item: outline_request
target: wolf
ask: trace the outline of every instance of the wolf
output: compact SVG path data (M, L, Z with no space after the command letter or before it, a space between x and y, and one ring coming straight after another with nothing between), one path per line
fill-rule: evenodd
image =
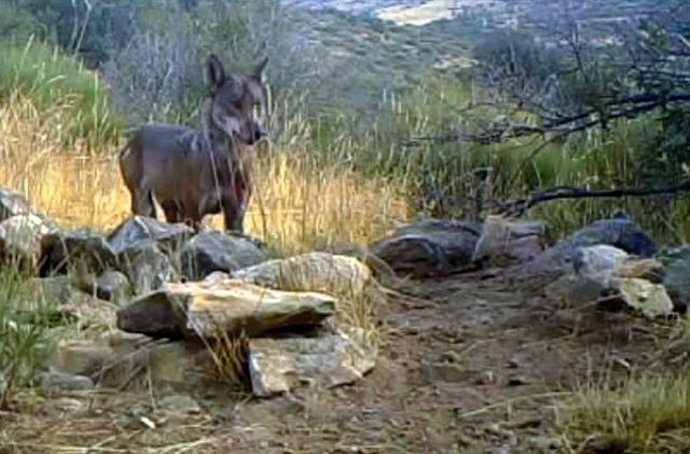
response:
M251 174L246 149L267 139L268 134L260 122L261 111L266 109L268 94L265 73L267 59L263 59L249 75L227 74L221 60L214 54L210 54L207 64L209 94L202 107L202 126L199 130L171 124L147 124L136 129L118 156L122 177L131 197L131 210L133 214L157 218L157 211L154 200L160 205L168 223L184 222L199 231L204 216L223 212L225 230L243 233L245 215L252 191Z

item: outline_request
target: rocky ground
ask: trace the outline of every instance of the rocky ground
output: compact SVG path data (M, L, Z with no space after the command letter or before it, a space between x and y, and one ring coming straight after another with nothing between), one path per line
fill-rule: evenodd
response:
M419 296L419 302L392 301L385 319L385 342L376 368L366 379L353 386L331 390L302 389L289 396L261 401L223 389L186 389L168 397L156 397L156 390L150 393L111 392L63 395L55 398L33 398L24 403L32 412L1 413L0 449L4 452L229 452L524 452L557 452L565 450L554 425L562 402L579 385L606 373L627 375L631 370L647 367L673 352L657 346L659 336L649 322L629 314L600 312L590 308L569 308L543 296L540 283L520 287L510 281L510 272L484 272L448 278L407 283L405 288Z
M211 231L196 234L186 227L134 216L106 236L89 230L62 231L36 211L20 193L1 190L0 255L7 265L40 264L41 276L27 281L47 291L67 320L57 318L58 352L42 366L40 386L15 391L0 413L0 453L75 452L135 453L292 452L569 452L571 435L561 433L568 400L583 386L618 380L639 371L668 370L685 365L688 337L682 317L690 298L690 247L663 252L625 213L595 222L547 248L544 223L489 216L482 224L427 220L406 225L365 249L355 245L332 245L331 250L280 259L269 259L260 240ZM6 310L3 328L38 322ZM232 344L228 332L249 337Z

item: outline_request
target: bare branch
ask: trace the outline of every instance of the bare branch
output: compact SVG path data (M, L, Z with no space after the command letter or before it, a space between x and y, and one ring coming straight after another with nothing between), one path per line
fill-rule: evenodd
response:
M591 190L582 188L562 187L552 188L541 191L535 191L528 198L509 203L501 203L499 202L495 204L505 213L516 216L521 216L526 214L528 210L540 204L551 201L560 200L572 200L592 198L602 198L641 197L690 192L690 181L685 181L677 185L651 188L626 188L595 190Z

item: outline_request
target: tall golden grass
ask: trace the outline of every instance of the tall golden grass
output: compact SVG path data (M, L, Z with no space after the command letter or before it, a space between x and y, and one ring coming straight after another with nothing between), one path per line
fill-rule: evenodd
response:
M255 170L255 191L245 224L249 233L264 239L285 253L297 253L330 242L345 241L366 244L409 216L409 209L402 195L402 190L382 181L361 179L352 169L322 168L303 151L287 149L269 149L258 155ZM113 228L130 215L130 197L122 181L116 158L118 144L105 144L95 153L86 144L77 142L68 149L61 138L61 117L68 113L59 105L48 112L37 109L30 99L17 94L0 107L0 185L24 192L35 205L66 228L89 227L101 230ZM209 221L213 227L222 228L221 216L214 216Z

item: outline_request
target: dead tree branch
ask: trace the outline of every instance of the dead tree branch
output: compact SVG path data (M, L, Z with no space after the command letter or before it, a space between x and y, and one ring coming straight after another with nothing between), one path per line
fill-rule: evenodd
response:
M625 188L593 190L583 188L565 187L560 187L543 190L535 191L527 198L508 203L503 203L497 202L495 204L503 213L518 217L526 214L528 210L540 204L551 201L560 200L574 200L592 198L610 198L633 197L642 197L690 192L690 179L677 185L648 188Z

